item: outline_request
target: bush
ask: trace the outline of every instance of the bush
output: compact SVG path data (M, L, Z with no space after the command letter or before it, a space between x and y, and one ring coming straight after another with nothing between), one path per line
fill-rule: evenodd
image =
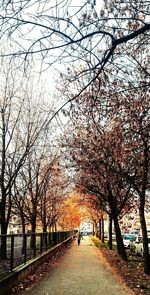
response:
M109 250L109 246L108 241L107 241L103 243L100 241L102 240L100 240L95 236L91 236L92 241L94 242L95 246L99 248L99 249L103 249L103 248L107 249L108 248Z

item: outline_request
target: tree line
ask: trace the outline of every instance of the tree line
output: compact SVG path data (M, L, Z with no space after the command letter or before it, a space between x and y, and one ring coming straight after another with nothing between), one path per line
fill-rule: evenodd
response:
M56 142L56 124L49 124L53 111L53 105L48 103L44 104L44 95L41 90L33 87L34 83L31 78L25 77L24 74L16 69L16 64L2 63L1 78L3 82L1 85L0 94L0 211L1 241L1 259L6 258L6 247L8 227L12 216L18 216L22 229L22 233L26 233L28 229L35 234L38 224L45 233L48 230L57 230L57 223L59 217L63 216L64 200L65 194L67 193L68 181L67 176L60 160L60 153L59 148Z
M123 247L118 219L135 205L139 208L139 212L143 238L144 252L144 271L149 274L150 260L148 253L147 232L144 211L149 199L149 93L149 34L150 26L149 21L150 1L112 0L103 1L102 6L95 0L83 1L76 6L73 1L43 1L21 0L13 1L3 1L0 14L1 38L2 43L1 54L4 58L19 58L21 64L27 65L40 59L40 69L44 70L56 64L57 72L60 65L64 64L63 73L60 73L59 81L61 91L58 95L63 98L62 104L55 113L51 114L50 120L59 114L63 108L63 115L71 120L65 135L66 143L62 142L64 147L68 145L73 167L77 165L77 184L84 191L93 195L101 208L113 218L117 235L117 246L119 254L126 260L126 254ZM29 133L33 130L30 123L27 148L23 151L25 156L18 159L21 166L35 138ZM31 168L31 158L28 158L27 165ZM10 186L2 188L2 194L7 190ZM1 167L5 167L4 154ZM11 41L11 49L7 45ZM29 184L31 194L33 189ZM13 171L11 165L9 171ZM4 173L1 177L4 181Z

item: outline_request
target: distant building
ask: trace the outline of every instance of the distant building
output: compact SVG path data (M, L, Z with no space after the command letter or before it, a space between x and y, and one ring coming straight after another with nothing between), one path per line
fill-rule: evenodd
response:
M7 234L13 234L22 233L22 227L20 218L17 216L11 216L8 227Z
M141 229L141 227L139 214L138 212L134 213L136 212L125 215L122 219L120 223L121 223L121 228L124 230L128 230ZM148 231L150 228L150 212L145 212L145 217L147 228Z
M93 223L89 221L84 221L84 219L80 225L80 231L81 231L88 234L92 234L93 230Z

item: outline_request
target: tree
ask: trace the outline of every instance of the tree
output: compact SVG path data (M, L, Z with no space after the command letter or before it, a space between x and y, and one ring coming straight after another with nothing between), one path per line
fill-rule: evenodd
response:
M104 241L104 215L105 215L101 208L97 199L94 195L87 195L83 196L83 205L85 206L87 214L87 218L89 216L90 218L93 222L95 230L95 234L103 243ZM82 192L82 188L80 188L81 190Z
M145 215L146 203L148 198L150 184L149 181L149 172L150 174L149 165L150 144L149 127L150 129L149 119L149 95L146 90L145 92L139 90L138 96L130 97L130 105L122 102L122 106L124 109L124 121L120 125L122 130L121 131L124 142L120 154L122 158L118 159L119 164L118 169L119 167L118 173L121 173L128 183L130 183L137 195L138 196L139 212L141 226L143 239L144 257L144 269L145 273L149 274L150 264L148 247L147 232L147 228L146 224ZM120 129L119 125L117 128Z
M70 116L72 121L79 119L79 123L81 126L81 118L86 117L82 127L85 131L85 136L78 135L74 126L73 129L75 134L78 138L80 149L83 147L83 141L92 138L95 131L95 140L99 136L103 136L102 130L105 130L106 141L108 146L108 149L105 145L106 152L107 150L106 157L108 161L107 165L110 169L111 174L117 175L122 177L122 182L131 187L131 191L139 202L141 226L143 233L144 246L145 250L144 269L147 274L149 273L149 261L146 224L144 214L146 198L147 198L149 189L149 103L149 93L148 89L149 81L149 75L146 69L148 68L148 60L144 52L140 49L136 54L136 63L140 66L136 70L135 65L131 64L135 69L134 83L130 76L129 69L126 71L125 76L120 79L113 77L110 79L101 75L100 85L97 83L92 87L90 91L84 91L80 97L80 101L72 103L70 110L63 111L65 115ZM90 133L86 131L88 124L93 124ZM87 148L84 148L84 152L87 153ZM90 160L92 157L92 152L90 155ZM144 59L144 68L142 67L143 63ZM134 88L130 88L132 84ZM100 152L97 149L97 154ZM78 86L78 81L76 83Z
M81 221L82 217L82 213L80 209L80 205L76 202L76 196L73 196L73 194L69 196L66 196L66 200L65 198L63 204L62 208L61 213L58 220L58 224L61 226L62 230L67 230L78 229L80 226Z
M32 151L28 154L26 161L26 172L25 179L26 183L25 202L25 214L26 218L31 225L31 231L33 235L31 237L31 247L33 248L35 243L35 239L36 227L37 223L38 211L40 204L42 204L42 199L43 197L46 193L48 189L47 187L47 183L50 177L51 177L51 173L53 162L55 158L55 155L51 154L52 159L50 163L45 164L46 160L47 161L49 155L49 159L50 157L50 147L48 144L47 139L48 138L43 136L44 131L42 129L38 138L38 145L32 147ZM45 206L43 209L45 214ZM46 228L42 229L46 231ZM45 220L45 216L44 217L44 222ZM48 149L49 147L49 151L48 153Z
M17 2L12 0L8 2L4 1L1 6L1 13L0 22L2 29L1 40L6 44L6 38L11 41L12 47L15 43L15 48L7 51L5 46L5 52L4 56L24 56L25 60L31 61L30 57L40 56L41 63L44 59L46 68L56 62L62 62L69 63L73 62L75 67L79 69L79 62L88 65L86 70L82 69L78 75L78 79L86 75L87 79L85 86L76 94L78 95L94 81L99 78L101 73L112 64L115 71L119 68L122 63L130 65L127 61L129 56L135 62L134 53L142 47L148 44L150 25L148 21L149 9L150 1L145 2L126 0L113 1L109 0L105 1L102 5L98 1L92 0L81 2L76 6L73 1L54 1L50 3L46 1L39 3L25 0L21 0ZM75 76L69 79L74 81ZM30 14L31 10L35 12Z
M117 241L118 252L123 259L127 259L122 240L121 233L119 225L118 217L121 217L124 212L129 211L133 197L131 190L131 185L124 181L121 175L114 174L114 168L116 164L114 160L114 148L111 141L108 131L99 133L97 126L91 125L84 121L83 113L81 118L79 117L80 126L77 121L76 129L74 122L72 132L69 131L68 139L65 133L65 139L66 143L65 148L68 144L68 149L70 149L70 155L72 160L75 164L76 170L76 175L75 179L77 184L81 186L84 193L92 194L96 196L98 199L99 208L107 213L113 217L114 223L116 233Z
M38 106L36 104L36 111L34 106L29 98L32 93L30 88L30 96L28 93L28 87L29 81L23 76L21 74L19 80L19 72L15 69L16 65L12 60L11 64L6 65L2 64L2 69L1 73L3 80L3 87L1 87L1 92L0 127L1 132L0 135L0 151L1 155L0 160L1 164L0 179L1 201L1 234L6 235L12 207L12 197L14 194L14 185L20 182L15 180L22 174L19 174L27 159L33 146L37 144L42 130L47 122L49 113L45 113L45 121L43 121L43 115L41 107L38 113ZM1 257L6 258L6 237L2 235L1 252ZM18 79L16 82L16 76Z
M1 40L6 44L6 35L8 40L12 41L12 49L6 52L6 46L1 54L6 57L14 57L19 56L22 62L22 55L26 62L30 62L34 57L38 56L45 67L61 62L67 63L67 70L63 68L68 80L65 85L64 101L57 111L52 115L50 121L69 101L70 103L72 116L78 117L78 113L83 114L83 106L82 102L88 102L88 108L86 111L87 121L95 120L93 126L96 124L97 128L101 129L99 122L105 121L103 125L108 128L106 122L108 119L111 126L115 120L116 114L120 116L122 125L123 111L120 106L123 98L125 101L125 109L128 102L130 108L130 98L133 94L135 104L139 94L138 90L145 91L149 86L149 80L147 77L143 84L143 79L139 79L141 73L149 78L149 69L148 65L149 55L149 34L150 26L148 17L150 2L123 0L105 1L102 7L95 0L91 0L83 2L77 7L72 10L72 1L51 2L53 6L45 1L39 3L25 0L16 2L12 1L7 2L3 1L0 19L2 30ZM122 182L124 178L125 188L132 185L132 190L137 191L137 184L139 184L140 173L135 170L132 165L134 161L139 164L139 156L143 165L140 164L140 171L143 179L144 174L146 181L138 186L138 193L141 201L141 220L144 225L144 217L143 213L145 201L145 197L148 185L147 179L149 174L148 167L149 144L146 138L142 142L143 152L136 153L134 146L126 135L129 129L125 121L123 139L119 140L123 145L123 149L118 150L122 144L114 151L113 165L110 165L111 169L111 173L119 171L118 166L121 163L120 171L125 167L125 171L121 173ZM127 151L125 152L126 141L130 141L129 146L133 148L134 153L131 153L134 159L130 166L125 162L121 162L119 152L123 152L127 156ZM80 97L81 104L76 107L73 101L78 97ZM71 95L66 92L67 85L74 90ZM143 237L146 245L146 228L144 226ZM70 63L75 69L73 73L71 70ZM133 182L133 175L137 177L136 182ZM32 15L30 12L32 7L35 12ZM147 246L144 247L144 253L147 253ZM144 271L149 272L146 266ZM113 141L117 140L117 136L115 136ZM140 61L140 53L143 53ZM137 144L140 139L137 136ZM132 119L133 126L136 127ZM122 132L118 134L122 137ZM115 181L112 177L111 182ZM142 133L140 130L140 137Z
M66 188L68 185L66 176L61 165L60 156L56 155L52 157L52 161L50 165L50 163L46 163L44 168L43 171L42 177L44 180L44 187L43 192L40 199L40 204L38 208L38 216L40 221L41 221L43 228L43 232L47 232L47 227L51 230L55 230L56 232L59 217L62 213L62 204L64 200L65 196Z
M0 179L1 199L1 234L6 234L11 212L12 204L12 189L19 171L23 165L25 161L27 155L33 143L34 138L30 137L28 133L23 133L20 128L23 122L22 121L24 111L25 103L25 95L20 91L21 81L15 83L16 72L13 71L13 63L7 67L3 67L3 76L4 86L1 90L1 107L0 111L1 119L0 117L1 124L0 145L1 159L0 157L1 165ZM6 257L6 238L7 237L3 236L1 246L1 257L4 258Z

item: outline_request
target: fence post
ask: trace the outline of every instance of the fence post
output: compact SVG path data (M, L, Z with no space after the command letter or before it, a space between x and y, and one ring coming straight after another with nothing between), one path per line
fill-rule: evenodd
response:
M44 233L45 237L45 248L47 251L47 232Z
M63 231L63 235L62 242L66 241L65 240L65 231Z
M57 232L53 232L53 246L57 245Z
M33 233L34 237L34 250L33 248L34 254L34 259L36 256L36 233Z
M64 242L63 241L63 234L64 233L60 232L60 243Z
M65 241L67 238L67 230L65 233Z
M11 235L11 252L10 265L10 270L12 271L13 270L14 256L14 235Z
M49 241L49 248L51 248L53 246L52 241L52 232L50 232L48 233Z
M61 243L61 232L59 230L58 235L58 244Z
M27 257L27 236L25 233L23 236L23 243L24 257L24 263L26 263Z
M43 233L41 233L40 236L40 252L42 255L43 249Z

